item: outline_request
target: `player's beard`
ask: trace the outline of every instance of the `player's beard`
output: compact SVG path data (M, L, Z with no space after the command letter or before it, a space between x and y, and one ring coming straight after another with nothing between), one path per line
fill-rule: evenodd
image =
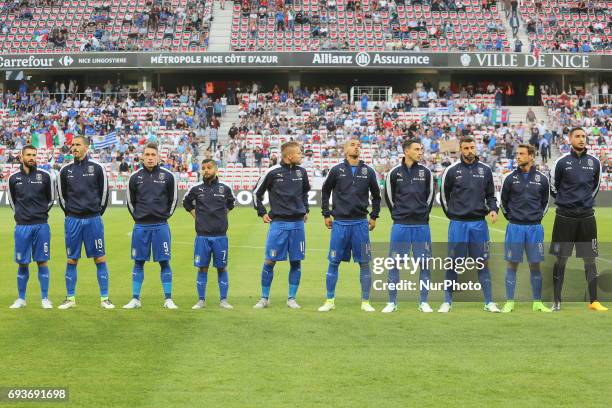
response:
M32 161L30 162L25 162L24 165L26 167L30 170L34 169L36 166L36 162Z
M474 155L476 154L469 154L467 155L463 155L464 159L469 162L470 162L474 161L476 156Z

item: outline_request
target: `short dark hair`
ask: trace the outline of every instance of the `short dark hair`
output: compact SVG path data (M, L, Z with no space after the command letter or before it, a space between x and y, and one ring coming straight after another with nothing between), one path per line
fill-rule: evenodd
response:
M529 144L520 144L519 143L518 148L524 148L528 150L529 157L530 156L531 156L535 157L536 153L536 150L534 146Z
M27 144L29 145L25 145L22 149L21 152L22 154L26 151L24 150L37 150L37 148L31 144Z
M88 147L90 146L90 143L89 138L83 135L78 135L73 138L73 142L77 139L82 139L85 145Z
M300 148L300 144L298 142L294 141L290 141L283 143L281 146L281 154L284 158L287 149L292 148Z
M153 149L157 151L158 151L158 146L157 144L153 142L150 142L145 145L144 149Z
M576 131L581 131L585 133L586 136L586 130L585 132L584 128L577 126L579 127L574 127L570 129L569 134L570 138Z
M206 164L210 163L214 164L215 167L217 167L217 162L215 160L211 159L204 159L201 163L202 165L206 165Z
M410 138L412 139L405 140L402 145L402 148L404 151L410 148L412 144L419 143L417 144L422 144L420 139L418 138Z
M470 136L465 136L460 139L459 144L461 147L461 144L466 143L470 143L475 142L474 138Z

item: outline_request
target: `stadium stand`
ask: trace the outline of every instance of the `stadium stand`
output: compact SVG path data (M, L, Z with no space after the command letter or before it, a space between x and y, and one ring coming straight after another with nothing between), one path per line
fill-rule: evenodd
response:
M213 158L219 163L222 178L237 190L251 190L264 169L278 161L280 143L295 139L303 144L304 164L312 178L324 177L329 167L342 160L342 143L350 137L362 140L364 159L375 167L380 178L400 159L402 141L408 137L420 137L425 147L425 162L438 175L453 161L460 137L469 134L475 137L480 158L493 168L497 182L513 165L513 152L519 143L528 142L537 146L540 153L539 166L547 170L547 161L568 150L562 136L567 134L570 126L582 125L587 129L591 150L601 158L606 172L601 189L612 189L612 182L608 175L611 148L610 131L612 124L609 104L586 104L580 94L569 98L550 96L546 121L511 121L508 112L496 106L493 94L460 95L443 89L434 91L420 81L410 94L395 94L386 102L349 101L349 96L336 89L297 90L289 92L276 88L269 92L239 93L238 120L227 135L216 135L226 107L221 100L214 101L205 95L198 98L195 89L182 86L175 95L158 91L106 95L99 89L97 93L88 88L81 94L53 95L36 88L33 93L6 92L0 100L0 188L5 188L7 176L19 166L17 160L21 147L30 142L40 147L41 167L55 170L72 158L68 147L71 137L82 134L92 137L93 157L104 164L111 175L111 187L124 189L129 173L140 166L139 156L145 143L152 141L159 143L164 165L178 174L181 189L198 180L199 162L204 158ZM418 100L424 90L431 94L426 102ZM210 143L218 137L219 144Z
M295 4L262 0L246 1L234 6L231 46L235 50L277 50L292 51L315 50L368 50L372 51L395 50L423 50L438 51L480 49L503 51L509 50L509 46L501 17L494 2L476 0L458 1L408 2L402 3L391 0L331 1L304 0Z
M152 51L163 50L186 51L205 51L208 44L208 34L212 13L212 0L154 0L139 0L127 2L116 0L103 1L91 0L23 0L4 2L0 15L0 46L4 52L17 53L100 51Z
M401 50L442 52L451 51L508 51L516 49L508 22L509 14L494 0L420 0L416 1L394 0L235 0L231 24L226 29L231 31L231 50L311 51L316 50L386 51ZM17 0L4 2L0 14L0 48L9 53L124 51L207 51L213 12L213 0L140 0L125 3L118 0ZM517 11L528 37L530 52L554 51L611 53L611 2L603 0L584 2L556 0L547 2L527 0L519 3Z
M601 52L608 53L612 52L610 43L612 36L610 11L612 7L612 2L606 1L572 1L556 0L548 1L535 0L522 2L519 6L519 12L525 25L530 42L536 45L539 50L555 52L563 51L574 52Z

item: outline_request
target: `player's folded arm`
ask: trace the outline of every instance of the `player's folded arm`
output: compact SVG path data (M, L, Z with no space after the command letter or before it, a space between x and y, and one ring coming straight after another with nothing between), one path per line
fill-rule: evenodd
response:
M168 171L171 176L168 183L166 185L167 189L168 201L168 217L171 217L174 213L176 209L178 200L178 184L175 173L171 171ZM166 171L165 169L160 171Z
M186 195L183 198L182 204L184 208L187 212L192 212L195 208L195 195L193 191L196 186L192 186L188 191Z
M448 201L450 200L453 187L455 179L455 174L452 169L453 165L448 166L443 173L441 185L441 205L444 213L449 217L448 208Z
M369 174L369 186L370 192L372 196L372 210L370 213L370 219L377 219L380 213L381 195L380 189L375 171L372 167L368 166L370 171Z
M505 176L502 182L501 198L500 203L500 208L502 213L506 219L509 219L508 208L508 203L511 190L512 182L512 177L510 177L514 172L514 170Z
M100 198L101 206L100 215L104 214L108 205L109 199L110 194L108 194L108 176L106 170L102 164L96 163L99 167L98 176L97 180L100 193Z
M136 204L137 194L136 180L134 176L139 172L137 171L130 175L129 180L128 178L127 198L126 202L128 210L133 218L134 214L134 209Z
M497 203L497 199L495 195L495 186L494 184L492 170L489 168L487 184L486 185L486 195L485 197L487 206L489 210L498 213L499 209Z
M309 213L309 205L308 194L311 189L311 188L306 170L304 169L305 176L303 179L303 184L302 201L306 211L306 213Z
M428 213L431 212L435 198L435 191L434 178L432 173L430 169L426 168L429 179L427 185L428 208Z
M59 179L57 183L59 203L62 211L66 212L65 204L65 200L64 196L67 190L66 169L69 164L65 164L59 171Z
M267 210L263 204L263 199L264 195L268 188L270 170L269 170L261 177L253 191L253 203L259 217L262 217L267 214Z
M329 171L326 177L322 186L321 195L322 193L321 202L321 208L323 217L327 218L331 216L331 212L329 208L329 202L331 195L331 193L335 185L336 181L335 167L332 167Z
M550 187L548 177L545 176L547 175L542 174L541 182L542 182L541 196L542 198L542 207L544 208L542 216L545 216L547 212L549 207L550 195Z
M231 187L230 187L226 185L225 188L225 193L226 207L228 211L231 211L235 206L235 198L232 190Z
M395 169L398 167L395 167L388 172L385 178L384 189L384 193L385 201L390 212L392 212L394 199L395 189L395 184L396 174Z

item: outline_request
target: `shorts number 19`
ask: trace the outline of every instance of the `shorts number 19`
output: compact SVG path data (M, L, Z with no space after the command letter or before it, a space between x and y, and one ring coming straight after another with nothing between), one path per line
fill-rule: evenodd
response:
M94 240L94 243L96 250L102 250L104 246L103 245L103 239L102 238Z

